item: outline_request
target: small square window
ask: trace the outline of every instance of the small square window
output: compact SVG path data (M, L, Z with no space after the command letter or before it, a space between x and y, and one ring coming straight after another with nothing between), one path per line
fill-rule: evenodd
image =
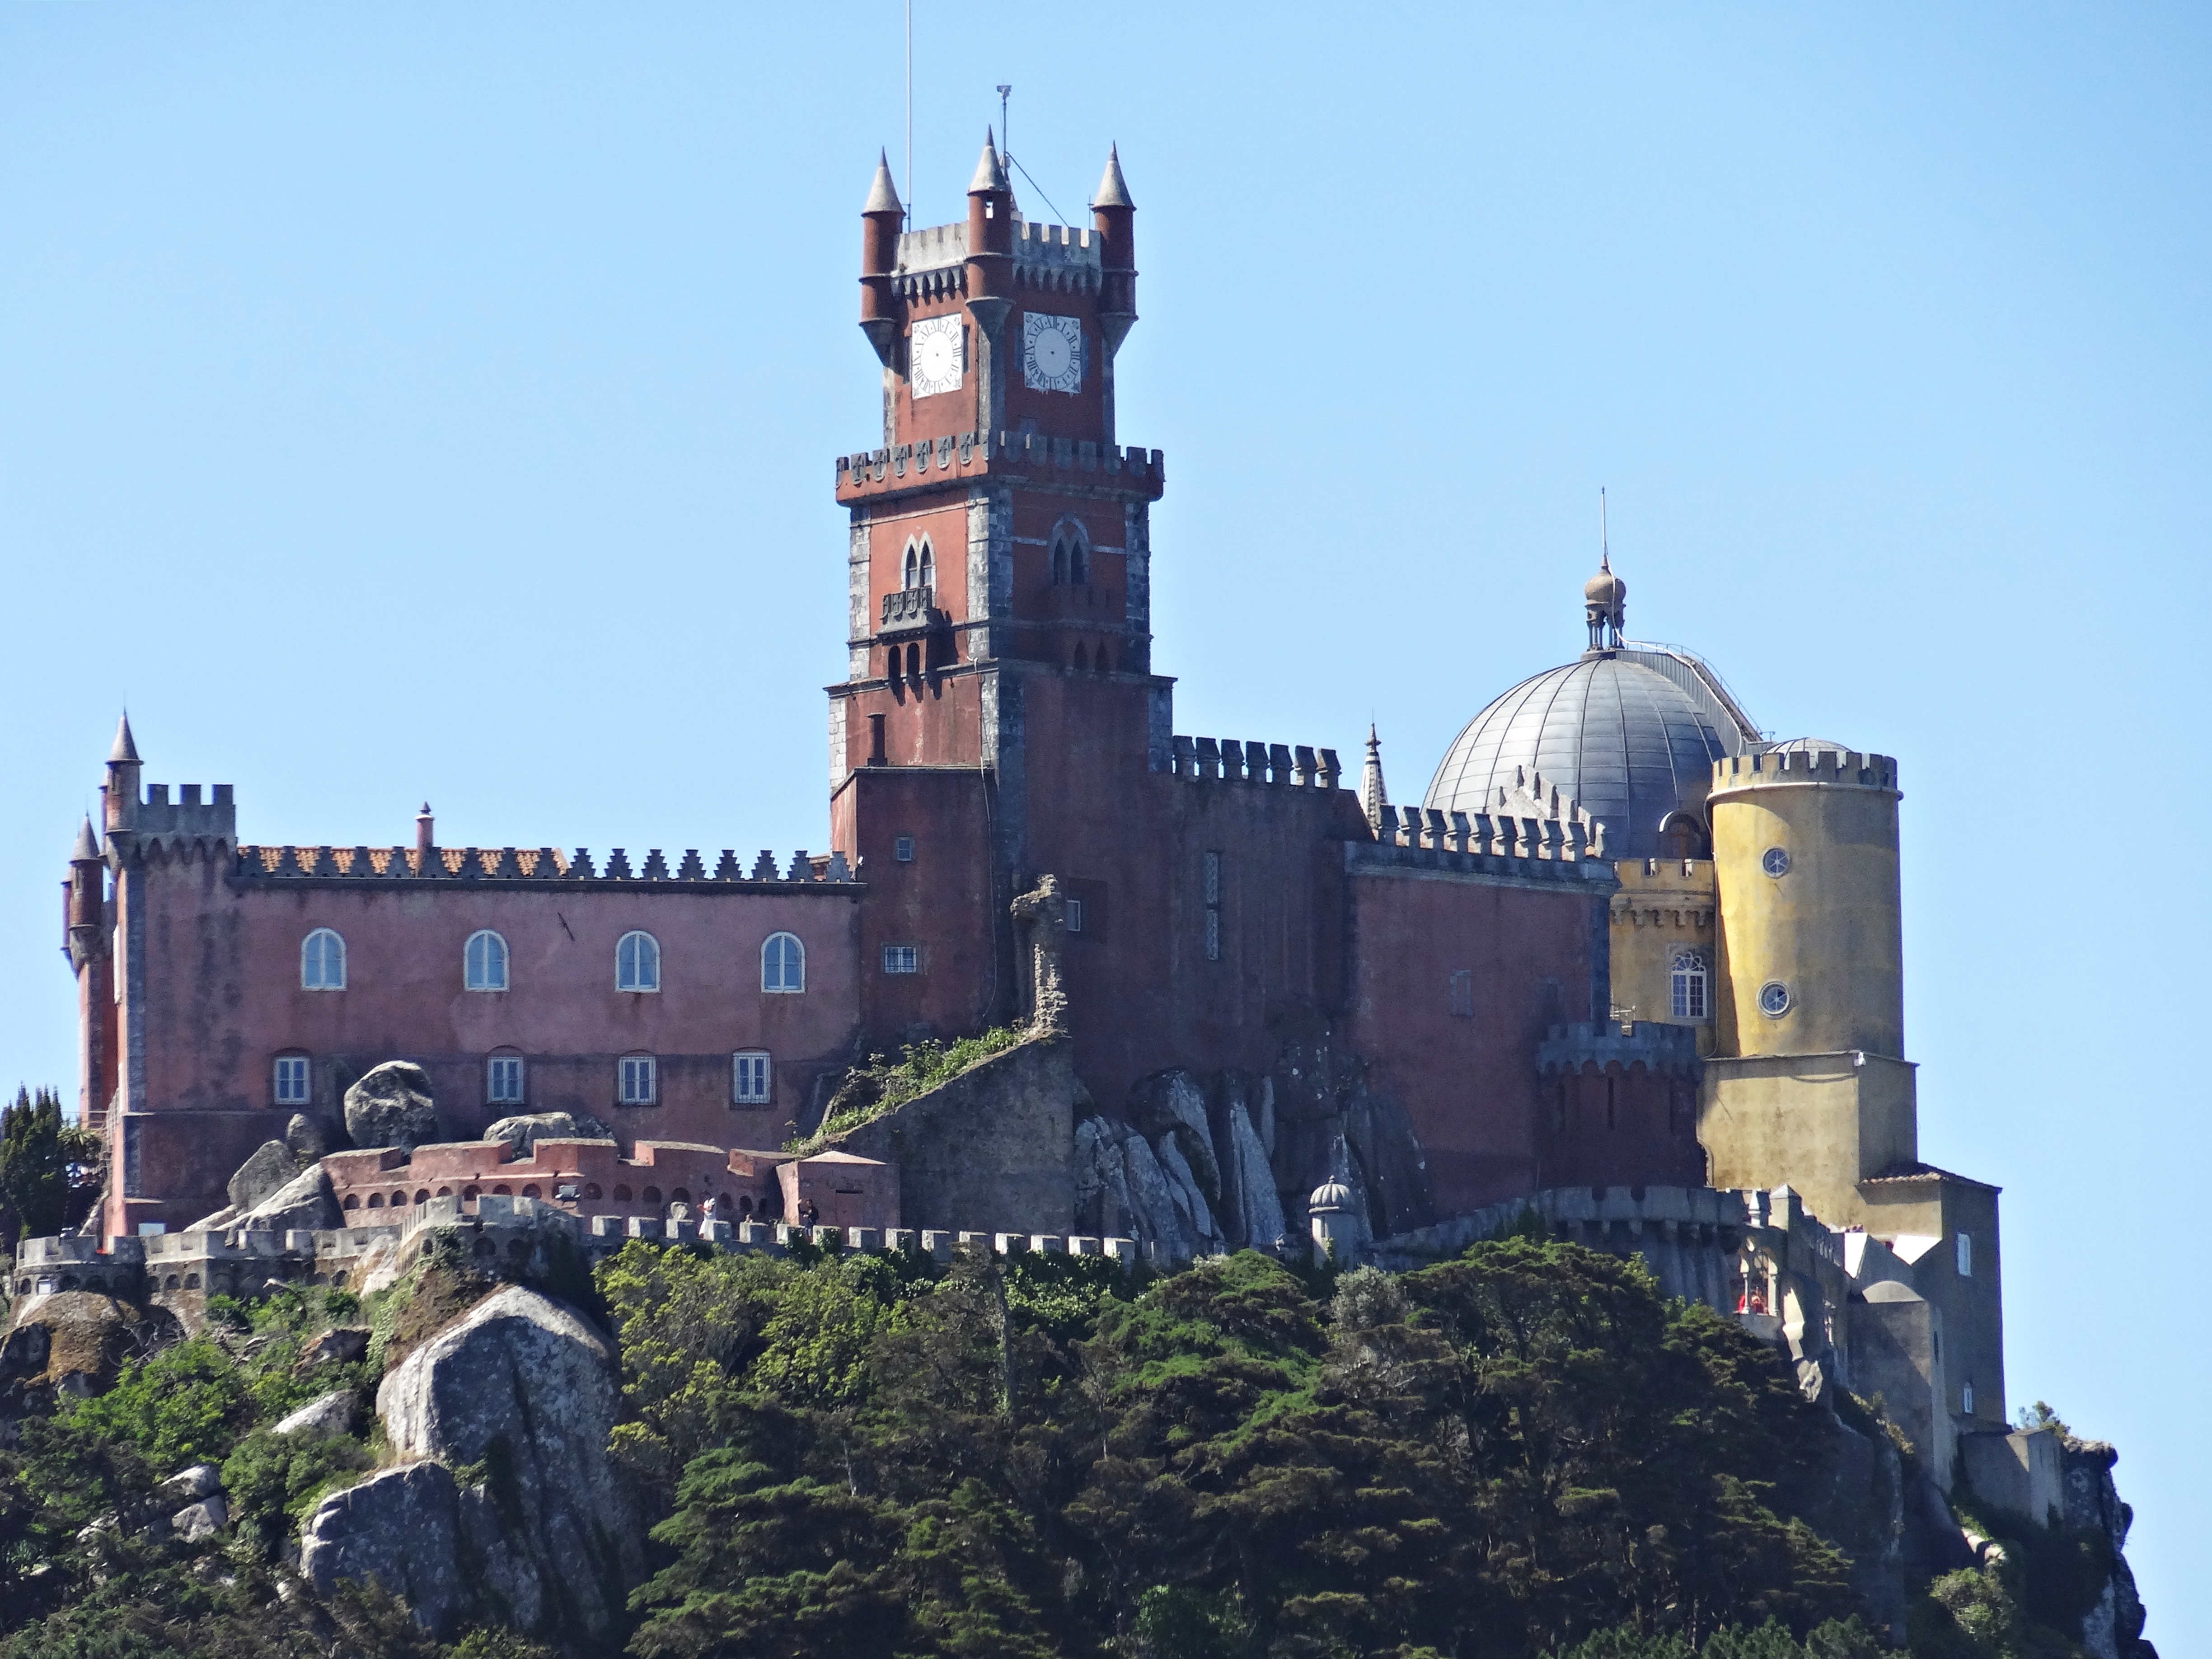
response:
M523 1059L518 1055L495 1055L489 1059L487 1064L487 1102L492 1104L520 1104L525 1099Z
M739 1104L757 1105L768 1103L770 1098L771 1068L769 1054L763 1051L738 1052L733 1057L733 1103Z
M882 956L883 971L886 974L915 974L919 972L919 948L910 945L887 945L883 947Z
M1082 899L1071 897L1066 901L1066 923L1067 931L1072 933L1083 932L1084 924L1084 906Z
M619 1071L619 1103L626 1105L652 1105L657 1102L657 1058L651 1055L630 1055L621 1058Z
M275 1102L280 1105L303 1105L310 1103L310 1060L305 1056L281 1056L275 1062L274 1085Z
M901 862L913 862L915 856L915 841L912 836L899 836L895 841L894 854L896 860Z

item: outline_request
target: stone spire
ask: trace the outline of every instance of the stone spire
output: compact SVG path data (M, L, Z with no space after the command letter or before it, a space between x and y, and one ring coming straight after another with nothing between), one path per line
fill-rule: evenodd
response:
M1133 209L1135 205L1129 194L1118 160L1118 144L1109 146L1109 155L1101 181L1091 204L1094 210L1103 208Z
M139 763L141 758L137 750L126 712L120 719L117 733L108 758L111 763Z
M99 861L101 857L98 838L88 814L83 819L71 856L71 862Z
M1011 186L1000 159L993 131L987 125L987 137L977 169L968 191L969 195L986 193L1011 193Z
M903 208L898 198L892 176L888 167L887 151L879 151L879 163L862 210L863 216L878 213L903 214Z
M1371 721L1366 745L1362 787L1362 805L1371 829L1379 831L1382 809L1389 804L1379 750L1379 741L1375 726Z

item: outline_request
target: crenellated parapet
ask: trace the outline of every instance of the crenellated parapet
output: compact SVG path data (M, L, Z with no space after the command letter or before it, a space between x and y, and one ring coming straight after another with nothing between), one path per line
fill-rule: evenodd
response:
M1327 748L1177 735L1171 737L1167 769L1171 775L1197 782L1226 781L1255 783L1273 787L1332 790L1337 787L1341 771L1335 751Z
M995 477L1022 482L1046 476L1092 484L1157 501L1164 491L1164 453L1035 433L1000 431L991 434L970 431L839 456L836 459L836 493L839 501L854 502L923 485Z
M1674 1077L1694 1082L1702 1076L1703 1063L1697 1048L1695 1027L1646 1021L1609 1021L1574 1023L1553 1026L1537 1048L1538 1073L1547 1077L1578 1073L1592 1067L1601 1073L1617 1066L1624 1074L1639 1066L1651 1075Z
M146 785L142 798L136 790L110 793L106 808L106 842L111 864L119 868L151 857L219 856L236 844L236 812L232 784L211 785L204 799L201 784L179 785L173 801L167 784Z
M1731 789L1785 785L1819 785L1897 791L1899 766L1893 757L1872 753L1791 744L1769 750L1729 757L1713 763L1712 797Z
M230 876L240 883L479 883L530 888L619 885L740 890L854 888L860 880L841 851L817 856L799 849L780 868L775 853L763 848L748 868L733 849L723 849L711 872L698 849L685 849L673 871L661 849L650 849L641 866L634 868L624 849L615 848L599 869L585 848L571 855L556 848L386 848L247 844L235 849Z
M1378 809L1374 830L1378 847L1425 850L1456 855L1562 863L1596 862L1604 860L1603 825L1581 814L1550 816L1449 812L1438 809L1383 805Z
M1017 220L1012 241L1013 285L1060 293L1097 294L1104 275L1103 240L1092 228ZM910 302L968 295L969 226L963 221L908 231L898 236L896 267L890 276L890 292Z

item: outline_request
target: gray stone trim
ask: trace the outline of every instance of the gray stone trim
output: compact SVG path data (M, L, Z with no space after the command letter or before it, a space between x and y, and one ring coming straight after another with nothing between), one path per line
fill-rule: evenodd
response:
M1551 860L1425 848L1384 846L1365 842L1345 842L1345 866L1349 874L1552 890L1577 890L1607 896L1620 884L1609 862L1602 860Z

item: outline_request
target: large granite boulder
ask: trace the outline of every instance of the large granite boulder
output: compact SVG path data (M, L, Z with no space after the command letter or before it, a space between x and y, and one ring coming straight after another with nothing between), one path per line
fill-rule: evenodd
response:
M231 1209L237 1212L250 1211L298 1176L303 1165L285 1141L273 1139L264 1142L231 1176L227 1188Z
M385 1590L404 1600L419 1620L441 1634L449 1630L469 1601L459 1548L459 1492L444 1465L425 1460L388 1470L324 1498L306 1521L301 1542L300 1572L326 1595L339 1580L375 1580Z
M122 1301L100 1291L65 1291L17 1299L5 1338L0 1340L0 1419L50 1408L56 1394L82 1395L103 1391L113 1382L125 1358L150 1352L180 1334L179 1322L167 1311Z
M532 1157L538 1139L615 1139L614 1130L590 1115L556 1111L513 1115L496 1121L486 1128L483 1139L504 1141L514 1146L514 1156L520 1159Z
M289 1121L283 1139L301 1168L318 1160L331 1150L329 1132L322 1121L296 1112Z
M495 1291L407 1358L380 1386L376 1402L389 1444L398 1455L483 1468L483 1483L457 1493L455 1516L477 1575L511 1623L526 1629L552 1626L597 1633L606 1630L641 1568L640 1534L629 1492L605 1453L619 1402L617 1363L608 1343L575 1311L521 1285Z
M408 1148L440 1140L441 1133L428 1075L419 1065L394 1060L374 1066L346 1091L343 1105L346 1130L357 1148Z
M342 1225L342 1214L328 1176L321 1164L318 1163L288 1182L253 1207L234 1215L225 1224L225 1231L281 1233L293 1229L331 1230Z

